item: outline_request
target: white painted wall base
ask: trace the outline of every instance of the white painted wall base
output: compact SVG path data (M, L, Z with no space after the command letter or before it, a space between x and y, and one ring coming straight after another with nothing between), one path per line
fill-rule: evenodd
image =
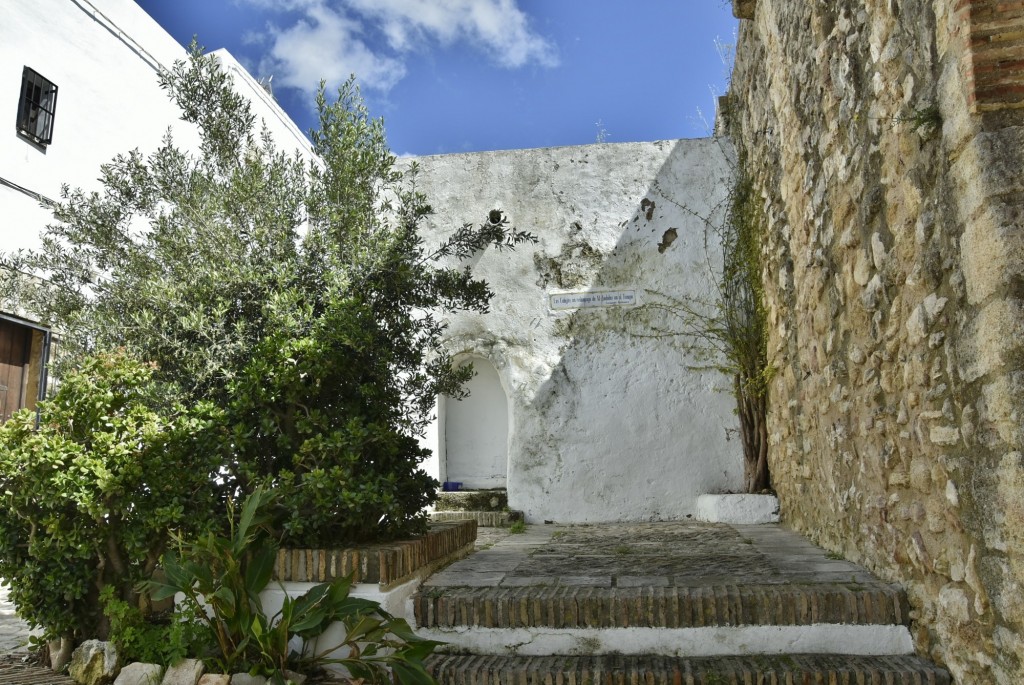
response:
M411 608L411 598L423 580L418 577L387 590L382 590L378 584L372 583L353 584L349 596L372 600L378 602L384 610L393 615L411 620L411 614L407 613ZM282 607L285 595L295 599L321 583L307 582L287 582L266 589L259 594L264 610L268 616L273 616Z
M354 584L350 591L350 596L372 600L378 602L384 610L395 616L405 618L411 622L412 597L423 580L418 577L388 590L381 590L379 585L372 583ZM267 616L272 616L282 607L285 596L298 597L320 583L304 582L288 582L266 589L259 594ZM313 653L319 653L341 644L345 635L345 627L340 623L334 623L325 630L311 646ZM336 650L329 655L334 658L344 658L347 654L347 650ZM346 670L333 664L327 669L347 676ZM299 642L292 647L299 649L302 643L300 638L292 638Z
M817 624L806 626L754 626L693 628L531 629L506 629L467 627L456 630L417 629L417 635L448 643L441 651L487 655L508 655L537 656L561 655L648 654L681 657L695 657L741 655L819 654L840 654L869 656L914 654L913 641L906 626Z
M696 517L698 521L737 524L750 524L777 523L779 519L779 501L774 495L756 494L706 494L698 496L696 508Z

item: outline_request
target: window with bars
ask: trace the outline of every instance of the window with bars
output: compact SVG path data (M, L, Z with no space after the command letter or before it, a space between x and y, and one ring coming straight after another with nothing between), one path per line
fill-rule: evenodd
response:
M27 66L23 70L22 87L18 110L17 125L18 132L41 146L51 144L57 93L57 86Z

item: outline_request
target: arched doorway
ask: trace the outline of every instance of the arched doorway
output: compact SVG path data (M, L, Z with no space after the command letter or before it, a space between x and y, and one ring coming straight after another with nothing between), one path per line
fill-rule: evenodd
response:
M445 465L446 481L463 483L463 489L505 488L507 478L508 402L495 367L485 358L473 357L467 361L472 362L476 375L464 386L470 395L462 401L445 397L444 425Z

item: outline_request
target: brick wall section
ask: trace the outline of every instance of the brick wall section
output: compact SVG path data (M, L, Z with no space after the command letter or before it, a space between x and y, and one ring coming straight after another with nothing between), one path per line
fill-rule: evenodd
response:
M458 553L476 540L477 524L475 520L463 520L449 523L433 523L425 536L416 539L356 548L332 549L280 549L273 578L283 582L323 582L351 575L356 583L374 583L389 586L411 577L419 570Z
M470 519L475 520L480 527L508 527L512 521L521 519L519 512L496 512L484 511L450 512L440 511L442 512L435 512L431 515L432 521L454 521Z
M989 111L1007 108L1024 107L1024 0L960 0L955 8L959 19L967 28L965 37L968 44L964 62L964 78L968 93L968 101L975 111Z
M727 683L782 685L813 683L872 685L949 685L949 674L913 657L872 657L821 655L682 658L626 655L529 657L452 655L436 654L425 660L428 669L440 683L448 685L525 685L529 684L654 685L720 685Z

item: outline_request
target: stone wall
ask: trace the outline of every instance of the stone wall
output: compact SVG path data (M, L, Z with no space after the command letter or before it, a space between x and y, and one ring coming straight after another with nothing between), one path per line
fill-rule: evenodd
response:
M771 466L785 521L822 544L907 587L916 614L915 637L919 651L947 665L959 684L1024 683L1024 459L1021 454L1024 384L1024 113L1021 92L1023 3L973 0L750 0L744 1L736 67L723 118L762 197L768 228L765 277L771 329L769 356L778 371L770 395Z

